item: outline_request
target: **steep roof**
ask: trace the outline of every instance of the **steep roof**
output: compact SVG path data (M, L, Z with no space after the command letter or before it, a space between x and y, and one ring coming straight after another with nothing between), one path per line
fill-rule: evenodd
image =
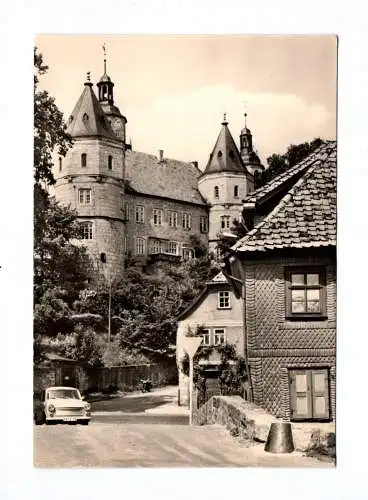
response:
M155 156L140 152L127 150L126 153L126 177L128 186L132 191L143 194L173 199L175 200L204 205L206 204L198 189L198 178L202 173L194 164L165 158L161 161Z
M289 248L300 248L330 246L336 246L336 141L326 141L319 149L312 153L301 163L292 168L296 171L302 169L302 175L289 190L270 214L252 230L231 248L237 252L250 252ZM265 186L252 195L256 199L278 186L289 177L281 174L270 182L271 186Z
M93 90L93 84L88 81L85 84L84 89L73 110L68 122L67 132L73 137L97 136L117 140L103 111Z
M246 170L243 164L240 154L228 127L228 123L224 121L218 137L205 169L203 175L220 172L233 172L245 174Z

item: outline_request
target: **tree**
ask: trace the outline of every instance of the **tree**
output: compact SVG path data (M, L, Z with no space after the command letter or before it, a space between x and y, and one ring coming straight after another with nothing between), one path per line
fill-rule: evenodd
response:
M71 138L66 132L66 125L64 122L62 113L55 104L55 99L49 95L46 89L42 91L38 90L39 77L47 72L48 66L44 64L42 55L35 46L34 53L34 66L35 70L34 79L34 179L37 184L42 182L48 185L52 185L56 183L52 171L52 155L55 150L61 156L65 156L72 143Z

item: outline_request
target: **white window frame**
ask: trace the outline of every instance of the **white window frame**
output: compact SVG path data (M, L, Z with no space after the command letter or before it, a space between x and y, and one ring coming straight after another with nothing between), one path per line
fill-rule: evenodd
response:
M160 226L162 225L163 213L162 209L158 208L154 208L153 211L153 224L156 226Z
M84 221L80 223L82 228L82 232L81 237L82 240L92 240L93 238L93 222L89 221Z
M142 205L136 205L135 208L135 222L138 224L144 224L145 218L145 207Z
M226 215L222 215L224 216L221 216L221 229L229 229L230 227L230 216Z
M90 188L79 188L78 193L78 203L81 205L90 205L92 202L92 189Z
M217 346L222 345L226 343L226 332L225 328L213 328L213 346ZM218 340L221 339L222 339L222 341Z
M145 255L145 239L141 237L136 237L136 255L141 255L139 256Z
M204 333L202 335L202 345L205 346L211 346L211 330L208 328L203 329Z
M231 296L230 291L227 290L223 290L218 292L218 309L231 309Z
M183 213L182 217L182 223L183 229L187 230L191 230L192 226L192 222L191 215L190 213Z
M173 228L178 226L178 213L175 211L169 210L168 213L168 219L169 227L173 227Z
M169 241L168 240L167 245L166 253L172 255L178 255L179 251L179 243L176 241ZM175 246L175 252L171 251Z
M153 239L150 243L150 253L153 254L157 254L161 253L161 240L157 239Z
M183 246L182 249L182 254L183 260L189 260L193 259L195 255L194 250L194 249L188 246Z

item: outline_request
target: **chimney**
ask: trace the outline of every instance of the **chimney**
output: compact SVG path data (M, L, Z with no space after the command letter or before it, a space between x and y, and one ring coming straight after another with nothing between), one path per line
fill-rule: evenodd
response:
M160 148L159 153L159 157L158 155L159 162L162 162L163 160L164 150L161 150Z
M198 161L192 161L192 163L194 166L195 167L198 169L199 168L198 165Z

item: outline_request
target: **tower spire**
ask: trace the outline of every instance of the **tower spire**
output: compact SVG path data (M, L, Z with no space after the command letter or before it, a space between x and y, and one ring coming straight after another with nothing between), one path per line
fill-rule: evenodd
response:
M106 58L106 42L104 42L104 44L102 46L104 54L104 74L106 74L106 61L107 63Z

